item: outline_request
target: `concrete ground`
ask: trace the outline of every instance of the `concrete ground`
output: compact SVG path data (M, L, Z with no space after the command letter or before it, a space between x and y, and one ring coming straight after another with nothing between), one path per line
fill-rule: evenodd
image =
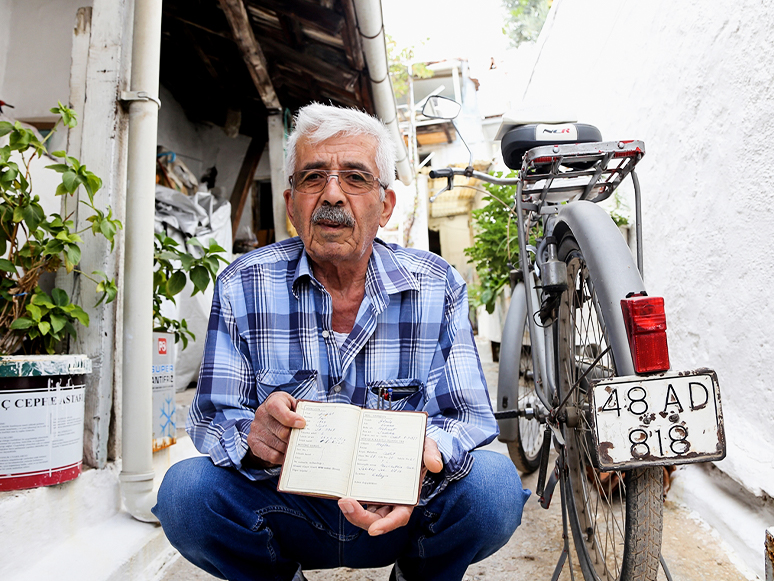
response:
M521 525L507 545L490 557L468 568L464 581L548 581L551 577L562 549L562 528L561 509L557 492L554 502L549 510L541 509L534 494L527 503ZM732 562L733 556L716 533L696 516L667 497L664 509L664 524L662 542L662 552L674 581L744 581L750 578L742 574ZM360 570L342 569L304 572L309 581L388 581L390 568ZM211 581L215 578L199 570L179 556L165 568L158 581ZM489 344L479 340L479 350L492 397L496 394L498 363L493 363ZM537 473L523 478L524 487L534 491L536 487ZM507 454L506 445L495 440L488 448ZM566 563L559 581L570 581L572 576ZM577 565L574 570L575 579L583 580ZM571 559L577 562L571 540ZM658 581L666 581L665 575L660 570ZM673 478L681 478L679 470L673 473Z

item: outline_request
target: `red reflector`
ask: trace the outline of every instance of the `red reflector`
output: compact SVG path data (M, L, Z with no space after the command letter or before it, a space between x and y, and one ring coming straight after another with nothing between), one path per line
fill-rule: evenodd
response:
M663 298L659 297L636 296L621 300L621 305L634 366L637 374L665 371L670 368L666 330L666 321Z
M614 158L617 158L632 157L636 156L640 151L638 148L637 150L633 150L621 152L618 152L614 154Z
M545 157L539 157L532 160L533 164L540 164L549 163L553 162L555 158L553 157L547 156L543 156Z

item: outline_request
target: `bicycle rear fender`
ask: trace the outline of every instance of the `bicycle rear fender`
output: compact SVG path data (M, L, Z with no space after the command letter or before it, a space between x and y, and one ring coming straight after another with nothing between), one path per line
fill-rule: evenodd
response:
M603 209L594 203L586 201L578 201L561 207L553 234L560 242L569 230L579 245L587 264L600 304L604 319L608 323L607 334L612 349L618 375L635 375L624 323L620 302L628 293L645 291L645 287L630 250L617 226Z
M517 389L519 378L519 371L521 347L524 327L526 320L527 307L524 282L519 282L513 290L509 307L503 328L499 356L497 403L496 407L498 411L517 409ZM504 442L513 441L517 438L516 429L517 418L498 420L500 432L498 439Z

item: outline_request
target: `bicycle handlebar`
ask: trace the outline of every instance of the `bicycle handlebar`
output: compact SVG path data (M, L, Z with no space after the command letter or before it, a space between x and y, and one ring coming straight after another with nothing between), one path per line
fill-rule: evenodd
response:
M472 176L479 180L497 185L517 185L519 180L516 178L500 178L474 170L472 172ZM464 168L448 168L443 168L431 170L429 173L430 178L434 179L441 178L450 178L456 175L469 175L470 173Z

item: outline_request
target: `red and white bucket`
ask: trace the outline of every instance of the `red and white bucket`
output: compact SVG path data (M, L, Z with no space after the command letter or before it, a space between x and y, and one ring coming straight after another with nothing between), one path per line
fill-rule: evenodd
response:
M85 389L85 375L91 372L91 360L85 355L56 355L52 356L0 356L0 491L13 490L58 484L74 479L80 474L83 454L83 432Z

